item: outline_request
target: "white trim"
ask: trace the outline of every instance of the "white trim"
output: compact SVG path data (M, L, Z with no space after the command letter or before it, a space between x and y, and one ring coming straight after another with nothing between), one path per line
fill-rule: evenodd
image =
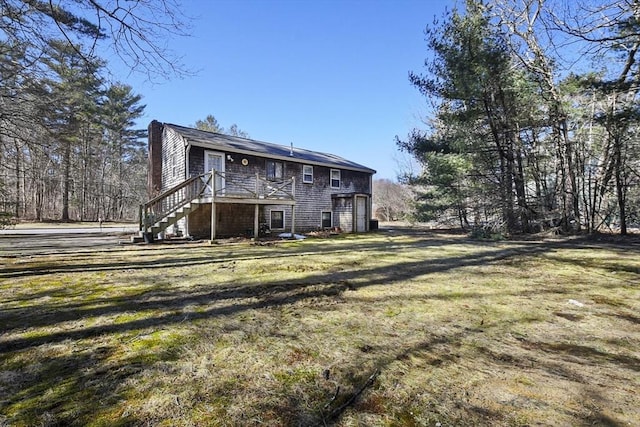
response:
M341 187L341 170L339 169L330 169L330 188L335 189L340 189ZM338 186L334 186L333 183L333 174L334 172L338 172L338 182L339 182Z
M191 145L185 140L185 175L184 179L190 178L190 170L189 166L190 160L190 153ZM190 215L185 215L184 220L185 227L184 237L190 237L189 224L189 219Z
M302 182L305 183L313 183L314 178L313 169L313 165L311 165L303 164L302 169ZM305 168L311 168L311 172L309 173L305 173ZM308 175L312 176L310 180L306 180L305 177Z
M185 147L185 179L187 179L191 176L189 174L190 170L189 166L190 158L190 154L191 144L187 143Z

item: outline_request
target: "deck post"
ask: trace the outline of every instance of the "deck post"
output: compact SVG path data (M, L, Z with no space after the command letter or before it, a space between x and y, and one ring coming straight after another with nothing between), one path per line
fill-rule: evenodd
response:
M292 211L291 212L291 239L295 238L295 202L291 207ZM292 188L291 193L294 203L295 201L295 177L291 177L292 183Z
M213 243L216 238L216 215L215 194L216 190L215 185L215 169L211 169L211 195L212 199L211 204L211 243Z
M259 237L259 204L255 204L254 215L254 239L257 241Z

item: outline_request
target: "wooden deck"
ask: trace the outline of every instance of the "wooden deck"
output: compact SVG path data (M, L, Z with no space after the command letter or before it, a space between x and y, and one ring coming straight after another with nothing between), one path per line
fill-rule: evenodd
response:
M295 178L276 182L271 181L261 178L257 173L254 179L249 179L245 176L240 180L214 170L210 172L192 177L186 180L140 206L139 225L140 232L153 234L162 232L186 216L194 209L203 204L212 204L211 235L213 241L216 235L215 204L219 203L228 204L248 204L255 205L255 224L256 238L258 229L258 213L260 205L295 205ZM295 218L292 218L291 233L294 234Z

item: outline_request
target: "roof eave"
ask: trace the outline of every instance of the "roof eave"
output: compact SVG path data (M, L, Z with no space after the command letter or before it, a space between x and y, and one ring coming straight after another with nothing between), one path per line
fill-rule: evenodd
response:
M303 164L327 167L332 168L362 172L374 175L376 171L372 169L364 167L360 168L341 164L313 161L311 160L298 158L294 156L284 156L269 154L251 150L244 150L223 145L219 145L212 142L193 141L181 135L188 145L206 148L211 148L226 152L249 155L292 162Z

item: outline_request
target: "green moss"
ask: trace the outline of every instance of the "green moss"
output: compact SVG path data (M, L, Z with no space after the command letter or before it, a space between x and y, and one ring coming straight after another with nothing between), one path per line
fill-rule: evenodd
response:
M56 256L41 260L53 268L65 267L64 272L29 274L0 282L0 322L5 327L2 339L13 350L0 353L0 410L10 425L133 425L137 424L214 425L222 420L232 426L276 420L322 425L321 410L340 384L341 392L335 403L342 402L364 383L375 366L382 374L344 414L344 425L520 425L530 419L543 424L579 424L583 393L565 393L562 407L547 396L553 388L592 386L604 403L620 401L620 423L629 422L639 401L626 392L638 385L627 375L634 362L638 303L636 295L639 260L605 247L579 249L535 242L471 242L459 236L406 235L393 237L371 233L258 247L249 245L204 245L132 248L117 252ZM496 404L502 397L495 390L530 394L535 389L543 409ZM619 378L617 387L597 388L608 378ZM586 303L584 308L567 307L567 300L574 298ZM329 381L321 375L325 368L332 372ZM580 315L560 317L556 313L575 313ZM179 404L167 398L180 396Z
M384 312L384 315L387 317L394 317L399 315L402 311L400 307L387 307Z
M295 385L306 384L312 384L316 382L320 376L320 372L318 370L305 367L300 367L298 368L290 369L279 371L274 373L274 377L284 386L289 388Z

